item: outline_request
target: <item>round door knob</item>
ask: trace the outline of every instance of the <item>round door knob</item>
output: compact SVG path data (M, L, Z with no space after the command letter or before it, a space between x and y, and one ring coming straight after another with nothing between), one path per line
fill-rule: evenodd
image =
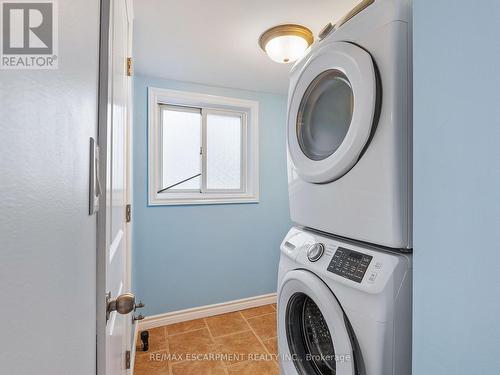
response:
M119 296L115 299L111 299L111 295L108 293L107 300L107 318L109 318L109 314L113 311L116 311L121 314L127 314L133 311L135 306L135 298L134 294L130 293L124 293Z
M310 247L307 253L307 258L308 256L309 261L314 262L318 261L322 256L324 252L325 246L321 243L316 243Z
M135 298L134 294L130 293L124 293L117 297L116 302L116 311L121 314L127 314L134 310L135 304Z

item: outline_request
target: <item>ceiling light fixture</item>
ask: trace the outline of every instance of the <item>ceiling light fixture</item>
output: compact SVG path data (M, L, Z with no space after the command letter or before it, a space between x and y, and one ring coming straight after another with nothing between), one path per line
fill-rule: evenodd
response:
M314 39L312 32L307 28L303 26L294 24L284 24L269 29L260 36L259 43L260 47L264 50L271 59L279 63L290 63L300 58L309 46L313 43Z

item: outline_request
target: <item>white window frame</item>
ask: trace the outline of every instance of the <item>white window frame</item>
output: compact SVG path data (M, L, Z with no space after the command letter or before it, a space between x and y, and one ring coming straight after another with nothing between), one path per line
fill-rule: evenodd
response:
M149 206L166 205L220 204L239 203L259 203L259 161L258 102L249 100L189 92L149 87L148 92L148 202ZM231 190L206 189L206 173L202 173L201 190L171 190L159 193L162 187L162 163L161 106L200 108L202 117L202 127L206 127L206 117L210 112L225 115L237 113L242 115L242 144L241 189ZM202 170L206 172L206 131L202 131L201 145L204 154L202 158Z

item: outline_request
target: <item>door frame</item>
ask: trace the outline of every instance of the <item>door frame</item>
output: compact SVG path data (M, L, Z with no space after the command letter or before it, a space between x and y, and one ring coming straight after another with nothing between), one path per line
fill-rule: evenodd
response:
M128 95L127 102L127 113L125 137L126 148L125 155L126 174L125 199L125 204L132 207L133 199L133 132L132 128L133 104L133 82L132 65L128 66L129 62L127 60L127 68L130 72L127 84ZM125 226L126 267L125 285L124 286L126 291L132 291L132 217L130 221L126 221ZM125 0L127 11L128 24L127 47L127 57L132 58L133 53L132 49L133 33L133 21L134 15L133 0ZM133 354L135 345L132 341L134 327L133 320L131 325L127 325L126 337L130 338L128 350ZM132 318L135 312L131 312L128 317ZM131 357L131 364L135 363ZM127 373L131 373L132 367Z
M106 352L106 326L107 322L106 315L107 306L106 301L106 281L107 221L106 212L107 200L106 191L107 187L108 149L108 123L110 119L108 108L109 98L111 94L109 89L110 45L110 28L111 4L113 0L100 0L99 68L98 81L98 118L97 145L99 149L98 156L98 170L99 188L101 192L99 196L99 209L97 213L96 267L96 375L106 375ZM132 120L133 86L131 77L128 83L128 106L126 126L126 141L125 163L127 170L125 193L126 204L132 205L132 142L133 137L132 126ZM131 229L131 221L125 225L126 231L125 235L126 247L126 262L125 291L129 291L131 287L132 238ZM128 37L128 56L132 57L132 38L133 0L124 0L126 4L129 24ZM126 332L127 337L131 337L131 332Z

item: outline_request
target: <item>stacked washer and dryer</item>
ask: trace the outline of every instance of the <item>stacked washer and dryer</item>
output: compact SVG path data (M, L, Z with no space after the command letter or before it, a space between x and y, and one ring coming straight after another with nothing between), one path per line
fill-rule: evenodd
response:
M320 34L320 39L292 69L290 83L288 113L289 192L291 217L294 225L282 242L278 287L278 342L280 354L280 367L282 375L411 375L412 231L412 134L411 7L410 0L364 0L335 25L328 25Z

